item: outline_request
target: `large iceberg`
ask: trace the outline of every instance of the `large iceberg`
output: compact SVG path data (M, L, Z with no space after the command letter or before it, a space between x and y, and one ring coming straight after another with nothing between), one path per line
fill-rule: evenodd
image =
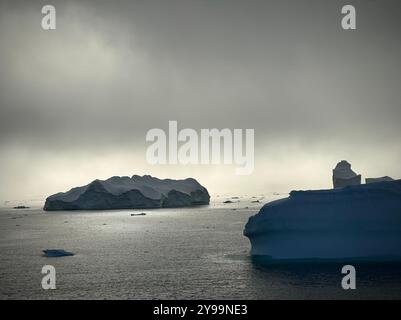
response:
M394 180L327 190L305 191L292 191L289 197L271 202L263 206L259 213L251 217L245 227L244 233L250 240L252 246L251 254L272 261L316 259L351 260L367 259L371 261L401 259L401 180Z
M57 210L98 210L115 209L148 208L175 207L180 207L196 205L209 204L210 197L208 191L194 179L190 178L183 180L161 179L147 175L141 176L135 175L131 177L112 177L106 180L95 180L89 184L81 187L74 188L64 193L58 193L47 198L45 203L44 210L50 211Z

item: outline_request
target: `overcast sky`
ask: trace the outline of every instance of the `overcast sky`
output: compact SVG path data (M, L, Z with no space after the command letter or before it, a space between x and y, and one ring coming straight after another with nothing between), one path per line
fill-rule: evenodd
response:
M331 170L339 160L347 159L364 178L388 175L401 179L401 73L401 3L397 1L298 1L173 0L153 1L0 1L0 200L25 199L40 197L115 175L149 174L163 178L195 177L214 194L252 194L331 187ZM191 165L150 166L146 161L146 132L153 127L167 129L168 120L177 120L180 128L255 128L255 172L249 176L235 176L235 166ZM41 29L41 6L51 3L57 8L57 30L45 31ZM350 3L356 6L357 14L357 30L345 31L341 28L341 6Z

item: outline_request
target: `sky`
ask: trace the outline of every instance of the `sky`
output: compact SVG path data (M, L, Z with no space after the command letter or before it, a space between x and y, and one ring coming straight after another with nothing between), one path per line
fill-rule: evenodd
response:
M234 0L130 1L10 1L0 0L0 201L42 199L52 194L112 176L149 174L161 178L195 178L213 194L253 195L302 189L332 188L331 171L340 160L346 159L363 178L387 175L401 179L401 125L401 44L399 40L401 3L397 1L356 0L346 1L321 0L239 1ZM144 157L149 143L145 141L146 132L153 128L168 129L168 120L177 120L179 129L226 128L255 129L255 169L251 175L239 176L235 174L235 165L149 165ZM354 4L357 14L357 30L341 29L341 7L346 4ZM42 5L55 5L57 29L46 31L41 28Z

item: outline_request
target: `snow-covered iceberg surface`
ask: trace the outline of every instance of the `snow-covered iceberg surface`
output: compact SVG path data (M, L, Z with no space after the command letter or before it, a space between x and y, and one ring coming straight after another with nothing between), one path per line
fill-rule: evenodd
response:
M106 180L96 180L85 186L74 188L64 193L58 193L47 198L45 203L44 210L52 211L55 210L96 210L119 209L143 208L179 207L196 205L209 204L210 197L208 191L194 179L190 178L184 180L160 179L147 175L141 176L135 175L131 177L112 177Z
M270 261L319 259L328 260L392 260L401 258L401 180L395 180L328 190L304 191L292 191L289 197L271 202L263 206L259 213L249 218L244 230L244 235L249 238L252 246L251 252L252 256L262 256Z

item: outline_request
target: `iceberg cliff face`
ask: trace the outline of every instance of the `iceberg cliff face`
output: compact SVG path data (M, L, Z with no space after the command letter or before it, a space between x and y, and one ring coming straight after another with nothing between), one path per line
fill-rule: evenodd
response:
M292 191L288 198L274 201L267 204L256 215L251 217L245 227L244 233L250 240L252 246L251 254L257 256L264 256L272 261L279 260L328 259L338 260L365 259L376 261L380 259L389 260L401 258L401 179L392 181L373 183L366 185L349 186L341 189L308 191Z
M208 191L194 179L190 178L184 180L160 179L146 175L142 177L135 175L132 177L113 177L106 180L96 180L85 186L74 188L67 192L63 193L58 193L47 198L45 203L44 210L50 211L57 210L95 210L118 209L145 208L176 207L209 204L210 197Z

